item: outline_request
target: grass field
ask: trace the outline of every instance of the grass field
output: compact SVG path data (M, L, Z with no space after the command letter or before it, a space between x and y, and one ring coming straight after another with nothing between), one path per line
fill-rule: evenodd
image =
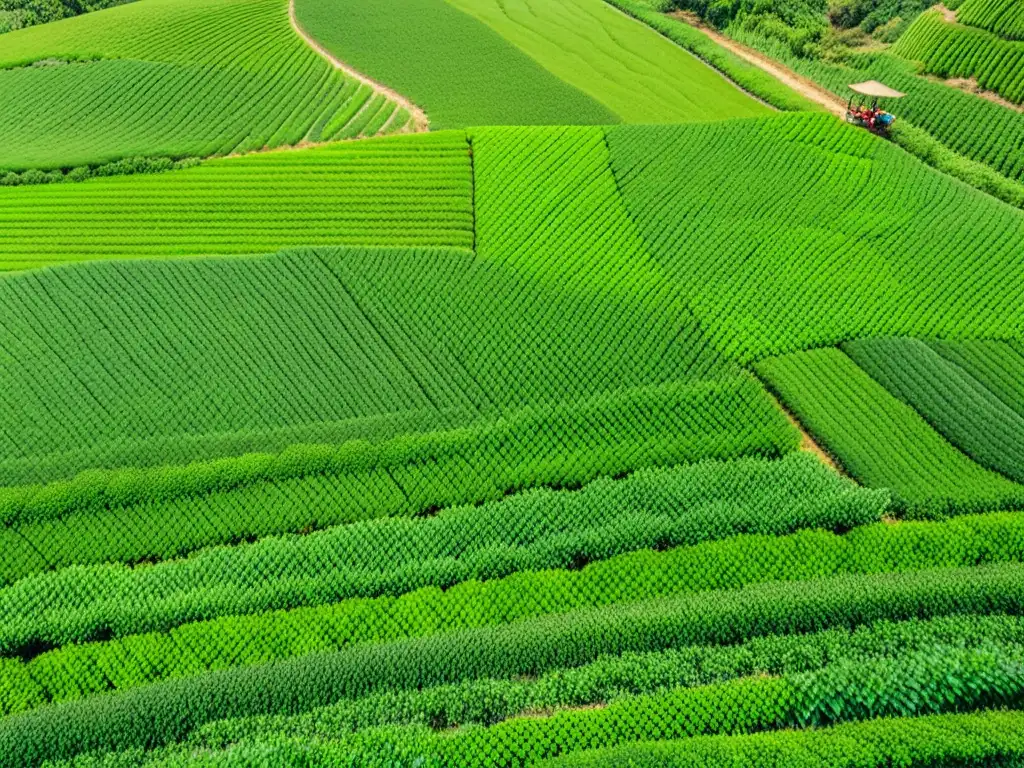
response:
M552 0L499 2L495 0L449 0L454 5L488 25L558 77L591 96L627 123L674 123L764 115L768 110L741 92L703 62L601 0Z
M318 55L279 0L143 0L0 37L0 163L28 170L0 175L0 764L5 768L564 768L619 765L635 768L1019 768L1024 765L1024 254L1024 212L926 165L896 145L834 119L699 30L632 1L296 0L300 27L345 64ZM1013 173L1012 122L996 120L943 134L971 138L988 174ZM967 99L883 53L906 77ZM779 112L748 97L718 73L730 74ZM839 81L852 70L804 57ZM422 121L431 131L371 138ZM988 36L1008 14L988 9ZM745 17L762 25L770 0Z

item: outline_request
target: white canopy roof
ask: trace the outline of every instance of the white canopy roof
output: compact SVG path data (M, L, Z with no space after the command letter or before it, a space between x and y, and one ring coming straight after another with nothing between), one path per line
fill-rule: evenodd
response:
M905 94L890 88L879 82L874 80L870 80L863 82L849 85L850 89L859 94L872 97L885 98L902 98Z

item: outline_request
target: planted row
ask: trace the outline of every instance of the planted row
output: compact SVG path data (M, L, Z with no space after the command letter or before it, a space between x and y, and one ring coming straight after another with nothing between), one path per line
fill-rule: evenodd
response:
M918 652L940 645L958 645L965 648L1024 644L1024 625L1019 617L969 615L899 622L881 621L855 628L839 627L806 634L761 636L735 645L686 647L602 657L581 666L548 671L536 678L487 678L419 689L381 692L292 716L260 716L211 722L197 730L184 744L171 751L221 748L237 742L278 738L337 739L366 728L385 725L424 725L440 731L466 725L491 725L517 715L563 708L599 705L629 696L660 692L676 686L704 686L742 677L765 675L777 676L817 670L841 661L857 662Z
M547 768L671 768L716 768L721 765L738 764L753 768L886 768L896 763L907 768L928 768L976 764L1011 768L1024 764L1024 713L1017 711L987 711L969 714L948 714L909 718L888 718L840 725L827 729L730 736L716 736L643 744L608 750L598 749L576 753L539 764Z
M551 669L578 666L608 653L655 650L697 644L728 644L759 636L808 632L839 626L856 626L883 619L927 618L971 613L1020 615L1024 608L1024 578L1019 564L766 584L752 589L717 592L553 615L502 626L391 643L366 645L331 654L313 654L282 662L228 670L44 708L0 720L0 748L14 768L97 750L149 749L181 740L202 724L228 717L298 713L380 691L418 688L485 677L535 676Z
M1024 482L1024 415L1017 413L966 371L946 359L923 342L911 339L877 338L845 342L841 348L864 370L892 394L911 407L951 443L980 464L1018 482Z
M960 514L993 507L1014 508L1024 506L1024 487L976 464L947 441L911 407L897 399L838 348L822 348L760 361L755 369L813 435L856 478L870 486L892 488L898 504L912 515L925 516Z
M828 575L877 573L928 568L1024 561L1024 517L998 513L937 523L878 524L858 527L844 537L822 531L805 531L784 537L748 535L660 552L643 551L618 556L575 571L526 572L487 582L464 582L448 589L426 588L395 598L353 599L330 605L238 617L232 616L180 626L166 633L150 633L52 650L25 661L9 658L0 667L0 688L9 698L0 702L0 711L8 712L50 701L68 701L113 689L125 690L172 678L190 677L231 666L249 666L312 653L336 651L352 645L454 632L462 629L500 625L542 615L714 589L731 589L772 581L808 581Z
M728 380L636 389L572 404L531 408L465 429L405 436L374 444L355 440L341 445L295 446L279 454L255 454L189 466L85 473L69 482L7 490L1 506L8 526L0 531L0 579L8 583L35 572L65 565L169 558L209 545L390 515L412 515L445 506L500 498L505 492L541 485L581 484L599 475L615 475L647 466L750 455L777 456L795 447L796 433L752 377L741 376Z
M472 579L495 579L520 571L578 567L632 550L690 545L744 533L787 534L806 527L841 531L880 520L887 509L888 493L860 488L829 470L808 453L798 452L779 460L745 459L639 471L622 480L598 479L577 491L536 490L477 506L454 507L429 518L388 518L344 525L305 535L291 535L196 552L190 557L138 569L119 564L69 568L29 576L0 592L0 654L17 654L20 650L158 630L217 617L332 603L346 598L397 595L425 586L444 588Z

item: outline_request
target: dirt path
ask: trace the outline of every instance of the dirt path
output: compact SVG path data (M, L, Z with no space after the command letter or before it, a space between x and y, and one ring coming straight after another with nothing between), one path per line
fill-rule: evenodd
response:
M823 449L819 446L794 415L788 410L774 393L766 388L767 393L776 406L799 432L801 436L800 450L806 451L813 454L828 467L844 477L849 477L840 465Z
M956 11L950 9L941 3L935 5L932 9L940 12L947 23L957 23L957 16Z
M669 15L702 32L719 45L748 62L760 68L787 86L841 118L845 116L845 103L829 91L759 52L729 38L704 24L695 14L683 11L675 11Z
M408 99L396 91L370 78L350 67L335 57L308 34L299 24L295 14L295 0L289 0L289 20L294 31L316 52L335 67L350 77L373 88L376 92L382 94L406 110L410 115L414 132L423 132L429 130L429 121L425 113Z

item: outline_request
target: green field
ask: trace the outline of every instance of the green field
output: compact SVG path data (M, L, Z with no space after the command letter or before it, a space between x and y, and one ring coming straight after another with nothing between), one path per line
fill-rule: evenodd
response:
M464 135L439 133L426 136L389 138L378 143L336 144L310 150L257 154L242 158L218 159L194 168L166 173L93 179L77 183L0 188L0 270L17 270L54 263L95 259L262 253L298 245L431 245L469 247L473 242L472 179L468 145Z
M937 17L912 0L892 5L773 0L704 5L694 0L141 0L64 19L0 35L0 768L1024 768L1024 193L1019 199L1021 113L929 78L896 54ZM838 91L854 79L880 78L909 92L890 141L845 122L679 12L691 12ZM970 66L1014 45L1015 6L999 0L963 0L961 21L981 41Z
M615 113L539 64L495 31L443 0L296 0L296 15L300 24L319 42L339 58L378 81L395 88L425 110L434 129L500 124L605 124L619 121Z
M0 35L0 169L67 168L134 156L205 156L399 130L409 121L409 115L384 98L373 98L372 89L342 75L306 45L289 26L287 0L149 0ZM50 66L27 66L36 62L50 62Z
M539 2L484 0L449 0L454 5L488 25L551 72L595 99L627 123L676 123L761 115L768 111L698 59L601 0L543 0Z

